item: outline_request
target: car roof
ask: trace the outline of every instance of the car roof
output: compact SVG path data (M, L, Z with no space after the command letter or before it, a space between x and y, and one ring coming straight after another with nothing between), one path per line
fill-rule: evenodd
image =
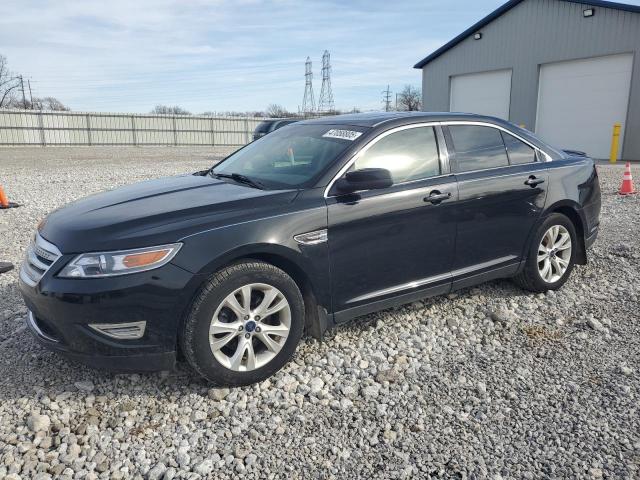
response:
M558 150L547 144L537 137L531 132L510 122L500 118L476 114L456 112L367 112L369 113L352 114L329 116L306 120L297 124L316 125L348 126L369 128L380 131L412 124L427 122L450 122L454 121L479 122L501 127L523 138L552 156L561 155Z
M328 116L306 120L299 123L307 124L349 125L363 127L375 127L387 123L392 123L396 124L432 121L453 121L457 120L480 121L487 121L493 123L503 123L502 120L492 117L466 113L440 112L414 112L369 112L365 113Z

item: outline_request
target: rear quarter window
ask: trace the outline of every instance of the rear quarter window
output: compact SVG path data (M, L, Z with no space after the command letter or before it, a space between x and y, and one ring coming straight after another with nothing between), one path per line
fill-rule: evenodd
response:
M534 148L511 135L505 132L501 132L506 147L509 160L511 165L531 163L536 161L536 153Z

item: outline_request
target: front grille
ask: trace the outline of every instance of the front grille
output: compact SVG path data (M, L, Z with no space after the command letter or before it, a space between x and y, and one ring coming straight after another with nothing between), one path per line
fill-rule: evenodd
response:
M23 262L20 274L21 279L28 285L35 286L49 269L62 255L56 246L45 240L37 233L27 249L25 258Z

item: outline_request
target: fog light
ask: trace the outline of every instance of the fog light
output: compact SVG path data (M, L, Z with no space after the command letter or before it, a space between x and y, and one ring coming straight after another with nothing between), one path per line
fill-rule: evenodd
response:
M88 326L102 334L112 338L129 340L130 339L138 339L142 338L145 332L146 325L146 321L141 321L139 322L108 324L103 323L97 324L89 324Z

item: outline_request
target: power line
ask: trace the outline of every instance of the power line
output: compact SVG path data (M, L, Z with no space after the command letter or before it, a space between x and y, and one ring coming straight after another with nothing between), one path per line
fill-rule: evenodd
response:
M318 112L331 112L335 111L335 107L331 84L331 80L330 75L331 71L330 58L330 53L325 49L322 59L322 83L320 96L318 104Z
M82 82L88 81L101 80L105 77L114 76L119 80L123 78L130 80L146 81L168 76L173 78L167 78L167 81L198 78L206 79L213 78L225 73L230 74L237 74L247 72L243 67L227 66L193 67L195 69L199 68L201 70L191 71L186 75L185 70L173 69L168 70L160 69L149 69L145 71L132 72L132 67L126 67L110 68L102 65L96 65L90 72L82 73L68 73L64 70L54 71L48 71L44 79L51 79L66 83L70 80L76 80ZM267 73L272 72L289 72L298 62L277 62L279 63L252 65L252 71L263 70ZM96 75L95 70L101 71L102 75ZM150 66L153 67L158 67L157 63Z
M302 105L302 112L305 114L309 114L315 112L315 107L314 94L312 84L313 73L312 72L312 62L308 56L305 63L305 88Z

